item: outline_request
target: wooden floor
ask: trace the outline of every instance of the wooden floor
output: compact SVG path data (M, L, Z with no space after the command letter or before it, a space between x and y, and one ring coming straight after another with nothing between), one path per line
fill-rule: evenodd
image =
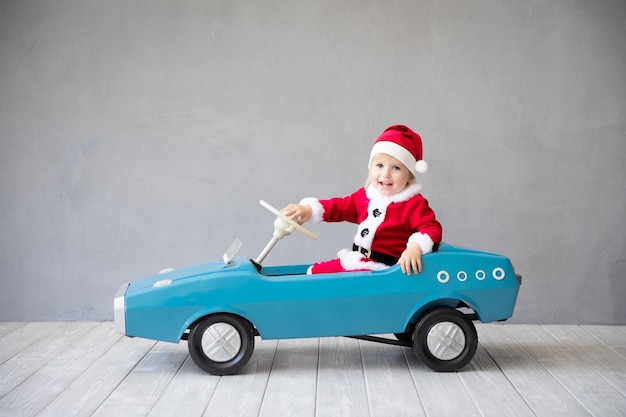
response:
M258 338L253 358L239 376L216 377L200 371L189 358L186 343L174 344L123 337L113 332L113 323L28 323L0 322L0 416L111 416L116 417L139 416L237 416L343 416L435 416L493 416L497 417L520 416L626 416L626 326L555 326L478 324L479 346L473 361L460 373L435 373L420 363L411 349L343 338L334 338L263 341Z

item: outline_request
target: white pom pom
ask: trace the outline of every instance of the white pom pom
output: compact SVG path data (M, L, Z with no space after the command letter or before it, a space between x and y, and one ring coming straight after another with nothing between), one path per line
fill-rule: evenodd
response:
M417 173L424 174L428 169L428 165L425 160L420 160L416 162L415 167Z

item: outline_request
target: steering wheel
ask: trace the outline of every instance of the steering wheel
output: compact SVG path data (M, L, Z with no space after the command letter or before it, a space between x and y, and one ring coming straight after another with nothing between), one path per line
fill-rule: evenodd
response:
M260 204L272 213L274 214L289 225L294 227L298 230L306 235L313 240L317 240L317 236L292 219L288 217L268 203L263 200L260 200Z

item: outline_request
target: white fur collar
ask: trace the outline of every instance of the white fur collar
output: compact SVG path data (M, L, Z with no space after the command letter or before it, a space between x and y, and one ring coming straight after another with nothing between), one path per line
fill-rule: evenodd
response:
M371 200L384 201L386 204L403 202L408 200L419 193L422 189L422 185L415 183L410 184L401 191L400 192L390 196L381 195L371 183L366 190L366 196Z

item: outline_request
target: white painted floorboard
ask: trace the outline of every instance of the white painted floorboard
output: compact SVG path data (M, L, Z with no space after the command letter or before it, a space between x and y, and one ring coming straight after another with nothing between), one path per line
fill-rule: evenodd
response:
M186 342L175 344L123 337L113 331L113 323L26 323L0 322L0 416L13 417L23 416L178 417L210 416L315 417L353 416L364 417L414 416L441 417L565 416L626 417L626 326L585 326L478 324L479 345L475 358L459 373L436 373L424 366L413 353L412 349L344 338L303 339L268 341L257 339L252 359L239 375L220 377L210 375L198 369L188 355Z

